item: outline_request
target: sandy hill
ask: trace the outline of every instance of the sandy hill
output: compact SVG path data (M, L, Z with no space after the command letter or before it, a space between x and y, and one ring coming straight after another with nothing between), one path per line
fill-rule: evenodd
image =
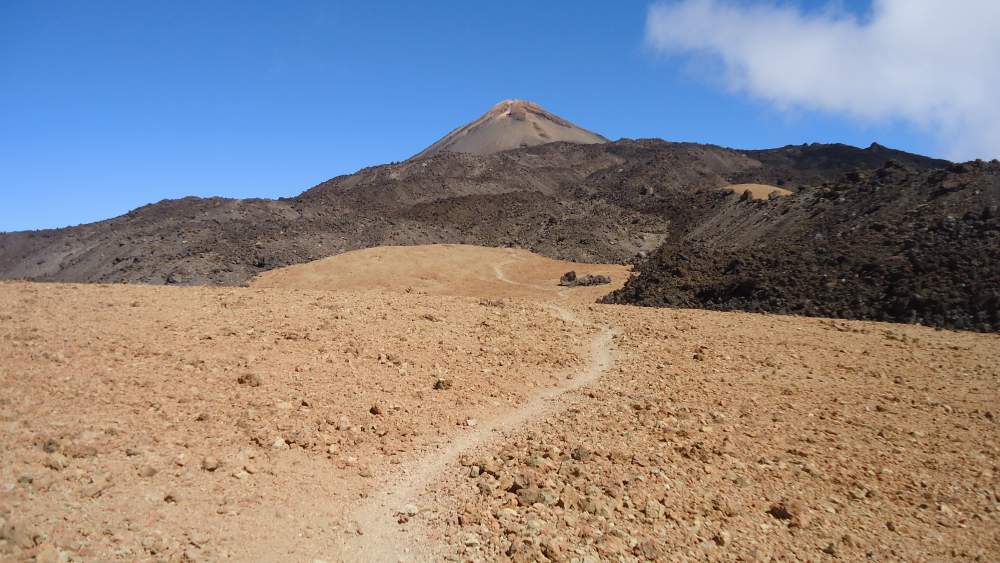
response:
M584 129L547 111L537 104L524 100L506 100L497 104L479 118L454 130L415 156L414 159L424 158L444 152L453 152L479 154L489 154L501 151L561 141L585 144L603 143L608 141L604 137Z
M591 303L611 290L620 288L631 271L627 266L615 264L588 264L550 259L522 249L494 248L466 245L441 244L416 246L386 246L349 252L324 259L265 272L250 284L255 288L288 288L313 290L392 291L414 291L425 294L498 298L520 297L549 299L560 294L585 303ZM560 275L572 270L581 275L592 274L609 276L613 282L608 285L577 287L568 290L559 286Z
M734 184L721 188L730 193L734 193L741 196L749 191L751 199L758 200L765 200L769 198L771 194L776 194L779 196L789 196L795 194L792 191L774 186L763 184Z

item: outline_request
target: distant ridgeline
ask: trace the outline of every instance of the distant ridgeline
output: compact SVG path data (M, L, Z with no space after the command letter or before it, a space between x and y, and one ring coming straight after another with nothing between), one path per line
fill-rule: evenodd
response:
M865 149L841 145L805 145L750 151L657 140L609 141L525 101L504 101L471 123L457 129L406 162L372 167L324 182L290 199L187 198L163 201L105 221L63 229L0 234L0 277L48 281L245 285L260 272L372 246L447 243L522 247L550 257L581 262L637 262L638 275L605 301L660 306L702 307L922 323L942 327L998 331L1000 163L954 164L873 145Z

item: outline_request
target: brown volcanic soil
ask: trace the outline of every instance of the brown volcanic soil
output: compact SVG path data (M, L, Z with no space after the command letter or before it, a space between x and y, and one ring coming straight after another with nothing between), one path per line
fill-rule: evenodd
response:
M995 560L1000 554L997 403L1000 393L997 335L940 332L918 327L702 311L599 307L590 319L617 327L617 363L593 388L570 399L567 408L464 458L438 496L450 509L433 525L447 524L445 536L465 546L465 559L564 560L767 560L790 561L857 560Z
M584 304L569 290L534 282L530 256L483 251L479 266L463 257L470 270L537 289L523 298L466 297L481 281L439 279L435 296L423 293L407 249L394 249L397 271L374 268L398 284L380 291L124 286L3 283L0 293L0 557L65 556L85 560L269 560L612 559L758 559L995 560L1000 554L997 406L1000 395L1000 336L864 322Z

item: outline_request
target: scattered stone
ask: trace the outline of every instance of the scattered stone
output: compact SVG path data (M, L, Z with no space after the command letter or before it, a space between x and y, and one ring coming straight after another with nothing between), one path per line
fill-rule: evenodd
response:
M382 410L378 404L373 404L370 408L369 410L370 414L378 416L382 414Z
M285 450L289 449L289 445L284 438L280 437L276 437L271 446L275 450Z
M516 510L512 508L500 508L496 513L496 518L499 520L511 519L516 518L518 514Z
M71 442L64 447L62 451L65 455L74 458L87 458L96 456L98 452L97 449L94 445L77 442Z
M97 478L90 484L84 487L81 491L82 496L86 498L96 498L100 496L108 489L112 487L113 481L110 475L104 475Z
M659 520L664 516L665 510L663 505L657 500L653 498L648 498L644 507L644 515L652 520Z
M207 456L202 460L201 464L201 468L206 471L213 472L217 470L222 465L219 459L213 456Z
M559 501L559 495L555 491L550 488L542 488L539 493L540 502L546 505L551 506L556 505Z
M46 453L53 453L58 452L60 448L60 444L58 440L54 438L50 437L42 440L38 444L41 449Z
M535 486L528 486L517 490L517 497L518 503L522 506L531 506L542 501L541 490Z
M496 485L491 481L487 480L481 480L477 482L477 487L482 495L487 496L491 496L496 489Z
M662 551L653 540L646 540L637 544L634 553L641 556L650 561L657 561L662 560L663 556Z
M157 473L157 469L150 465L143 465L139 470L139 474L141 477L148 478L155 476Z
M790 520L794 517L788 506L784 503L779 503L773 505L769 508L768 513L775 518L782 520Z
M449 380L441 378L438 378L435 382L433 388L436 390L444 390L451 389L453 383Z
M582 497L576 489L568 485L561 491L557 506L566 509L578 509L580 506L582 501Z
M540 545L542 553L548 560L555 561L563 561L566 559L564 555L564 547L557 539L546 539L541 542Z
M481 541L478 535L473 533L467 533L463 538L462 543L467 547L472 547L480 545Z
M492 476L495 478L499 478L501 474L502 466L498 463L494 461L484 461L479 465L481 473L484 473Z
M534 532L538 532L544 529L545 523L542 519L532 518L527 521L526 525L528 529Z
M198 547L202 547L208 544L210 540L209 536L205 532L199 531L194 531L189 535L189 539L192 544Z
M561 276L559 285L564 287L587 286L610 284L611 282L611 278L603 275L586 275L582 277L577 277L576 271L569 271Z
M68 458L59 452L50 454L46 458L44 464L47 467L54 470L59 471L68 467L69 463Z
M257 374L251 373L240 375L237 379L237 384L245 385L251 387L259 387L262 382L261 378Z

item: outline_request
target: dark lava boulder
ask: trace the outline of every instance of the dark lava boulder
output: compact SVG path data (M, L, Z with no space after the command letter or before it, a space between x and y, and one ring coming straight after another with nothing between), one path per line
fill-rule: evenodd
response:
M559 285L568 287L581 286L589 286L607 284L611 283L611 278L609 276L599 275L591 275L589 274L578 278L575 271L570 271L562 275L560 279Z

